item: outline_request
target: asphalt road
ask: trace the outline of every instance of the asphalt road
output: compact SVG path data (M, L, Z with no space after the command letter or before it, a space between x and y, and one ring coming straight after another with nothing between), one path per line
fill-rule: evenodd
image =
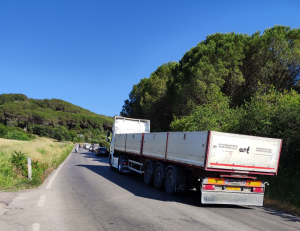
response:
M9 194L0 192L0 226L0 230L73 230L173 230L265 230L300 230L300 218L260 207L213 205L200 205L198 192L192 190L183 195L174 197L144 185L141 175L120 175L115 171L110 170L107 157L96 157L81 147L80 153L71 153L67 160L56 170L48 178L38 189L30 190Z

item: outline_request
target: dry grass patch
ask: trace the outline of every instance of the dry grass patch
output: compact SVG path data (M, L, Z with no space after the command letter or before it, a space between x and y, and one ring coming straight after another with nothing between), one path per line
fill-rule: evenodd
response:
M31 141L23 141L3 139L0 138L0 190L16 190L35 187L42 183L45 178L56 168L62 163L71 151L74 145L70 142L58 142L52 139L48 138L42 138L38 137ZM16 152L24 153L26 157L30 157L35 168L43 168L38 180L29 182L26 176L22 175L22 171L11 162L12 154Z
M292 204L280 201L267 198L264 198L264 207L265 207L276 210L282 212L294 215L300 217L300 208L293 205Z
M15 151L20 151L25 154L32 159L35 159L41 162L45 162L49 164L54 164L53 168L54 167L58 167L55 164L57 159L61 154L62 151L67 147L73 144L71 142L65 143L58 142L52 139L48 138L37 138L31 141L22 141L2 139L0 137L0 151L5 153L6 155L10 155Z

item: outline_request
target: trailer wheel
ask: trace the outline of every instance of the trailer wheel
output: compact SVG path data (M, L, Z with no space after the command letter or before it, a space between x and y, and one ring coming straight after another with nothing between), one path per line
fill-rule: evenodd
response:
M155 188L158 189L162 189L163 183L163 171L160 165L158 165L155 169L153 179L153 183Z
M109 165L111 170L113 170L112 164L111 161L111 155L109 155Z
M121 174L122 174L122 165L119 159L118 164L118 173Z
M151 167L150 163L147 163L144 169L144 181L145 185L149 186L150 184L151 186L152 181L152 177L153 175L151 173Z
M173 195L175 192L175 174L173 169L171 168L170 167L167 171L165 178L165 190L167 194Z

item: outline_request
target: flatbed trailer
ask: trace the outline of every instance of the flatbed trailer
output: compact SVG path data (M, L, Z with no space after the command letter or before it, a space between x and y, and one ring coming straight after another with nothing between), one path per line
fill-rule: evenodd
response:
M109 163L112 169L115 168L121 173L137 172L144 175L144 184L151 185L158 189L164 188L167 194L172 194L194 188L201 193L201 202L205 204L227 204L250 205L262 206L265 189L267 182L257 181L257 175L277 175L278 167L280 156L282 140L278 139L209 131L183 132L158 132L150 133L150 120L134 119L116 116L114 125L109 158Z

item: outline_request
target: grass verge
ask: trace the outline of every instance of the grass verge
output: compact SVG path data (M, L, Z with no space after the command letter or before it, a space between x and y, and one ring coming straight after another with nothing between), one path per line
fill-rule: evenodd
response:
M73 149L73 144L70 142L66 143L58 142L52 139L46 138L41 138L37 137L36 139L29 141L23 141L3 139L0 138L0 191L15 191L32 188L39 186L50 173L62 163ZM33 178L30 182L27 177L27 157L32 158L32 174Z
M282 212L297 216L299 216L300 218L300 208L291 204L291 203L284 202L272 199L265 197L264 200L264 207L276 210Z

